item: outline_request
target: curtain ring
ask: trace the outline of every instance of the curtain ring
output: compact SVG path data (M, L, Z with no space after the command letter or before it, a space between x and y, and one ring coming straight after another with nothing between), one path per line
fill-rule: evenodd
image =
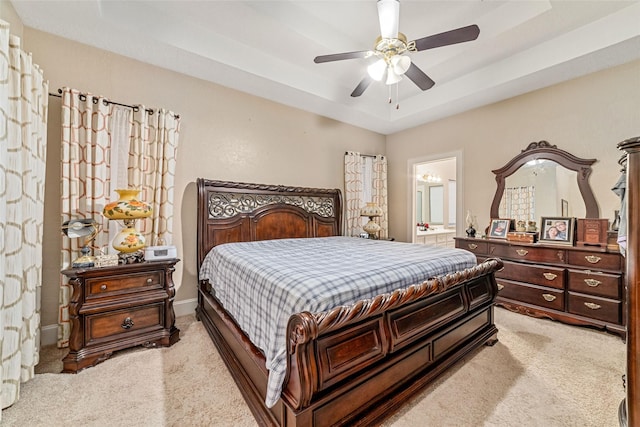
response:
M85 100L86 102L86 95L81 93L78 96L80 100L84 102Z
M92 97L92 100L93 104L98 104L99 99L95 97Z

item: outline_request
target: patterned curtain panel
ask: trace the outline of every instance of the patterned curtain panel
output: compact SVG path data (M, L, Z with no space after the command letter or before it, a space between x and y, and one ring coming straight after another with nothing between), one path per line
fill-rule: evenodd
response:
M171 244L173 231L174 187L180 120L179 116L168 110L160 109L156 111L150 110L141 105L134 110L133 119L133 128L129 155L128 172L129 186L142 189L141 199L151 204L153 211L152 217L139 222L139 229L149 244Z
M136 227L144 234L148 244L158 244L162 238L165 243L171 243L172 233L174 181L179 130L179 116L163 109L153 111L142 106L128 107L115 104L105 98L82 93L74 89L62 88L62 221L78 218L91 218L98 222L101 230L94 242L94 246L112 251L111 240L120 227L117 222L108 220L101 214L105 204L116 199L115 189L126 188L141 188L140 198L153 206L153 217L136 222ZM58 347L67 347L72 326L69 313L69 304L72 288L68 283L66 276L61 275L59 304ZM70 267L72 260L76 258L83 243L74 239L64 238L62 242L62 268Z
M94 242L97 247L109 244L109 221L101 215L104 205L109 202L110 194L109 182L110 176L110 130L111 108L104 98L81 93L75 89L63 88L62 95L61 184L61 224L69 219L92 218L102 227ZM69 304L72 288L68 283L66 276L60 275L58 347L67 347L71 326L69 313ZM63 237L62 241L61 268L69 268L73 259L77 258L84 243L84 239L71 239Z
M363 231L362 226L367 222L368 218L360 216L360 209L365 206L367 202L375 202L383 211L382 216L374 219L381 227L378 238L388 238L388 214L387 191L387 158L381 155L373 156L364 156L356 152L346 152L345 157L345 217L344 236L359 236Z
M360 215L360 208L365 205L362 198L363 192L363 160L361 155L356 152L347 152L344 159L345 187L345 218L343 235L348 236L358 236L362 231L362 223Z
M43 227L48 95L48 82L44 80L43 73L32 61L31 55L20 49L20 38L10 35L9 24L0 20L0 118L0 294L0 353L2 384L0 397L3 409L15 403L19 397L21 383L33 378L35 365L39 362L40 330L40 289L42 278L42 241Z
M372 193L372 201L378 205L382 210L382 216L375 219L381 227L379 234L379 238L384 239L388 238L388 211L387 188L387 160L385 156L380 155L376 155L373 160Z
M525 220L523 221L535 220L535 186L524 186L522 187L509 187L505 188L503 197L500 204L499 213L501 218L510 218L516 220Z

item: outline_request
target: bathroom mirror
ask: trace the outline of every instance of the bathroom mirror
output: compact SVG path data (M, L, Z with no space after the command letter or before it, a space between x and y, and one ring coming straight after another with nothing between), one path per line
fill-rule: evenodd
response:
M599 208L588 180L592 171L591 166L597 160L579 158L550 144L546 140L532 143L503 167L492 171L496 176L497 186L490 212L491 218L517 218L512 212L520 208L509 209L511 200L526 200L532 210L533 219L537 221L543 216L555 216L585 218L599 218Z

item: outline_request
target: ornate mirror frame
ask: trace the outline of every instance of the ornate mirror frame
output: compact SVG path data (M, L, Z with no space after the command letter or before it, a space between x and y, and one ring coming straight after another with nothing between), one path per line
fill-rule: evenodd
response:
M599 218L600 214L598 205L588 180L592 170L591 166L598 160L594 159L585 159L579 158L543 140L538 142L532 142L526 148L503 167L492 171L496 175L497 189L492 203L490 212L491 218L499 218L499 208L505 187L505 179L514 173L522 166L532 160L543 159L553 161L570 170L577 172L577 183L581 194L585 204L586 212L585 218Z

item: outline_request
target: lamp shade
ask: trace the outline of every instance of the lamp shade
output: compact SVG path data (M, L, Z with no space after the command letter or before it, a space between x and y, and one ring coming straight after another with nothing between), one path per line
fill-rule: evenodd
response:
M136 197L140 190L136 189L117 189L116 191L120 197L117 201L107 204L103 210L103 215L107 218L113 220L119 220L136 219L150 217L152 214L152 209L150 205L137 199Z
M372 202L367 202L366 206L362 208L361 207L360 214L361 216L370 217L378 217L382 215L382 209L374 203Z
M136 197L140 190L136 189L120 189L115 191L120 195L119 200L106 205L103 210L103 215L107 218L113 220L124 220L125 228L118 232L112 241L112 245L116 250L126 254L138 251L145 247L145 240L142 234L135 229L135 220L148 217L152 215L152 210L150 205L137 199Z

